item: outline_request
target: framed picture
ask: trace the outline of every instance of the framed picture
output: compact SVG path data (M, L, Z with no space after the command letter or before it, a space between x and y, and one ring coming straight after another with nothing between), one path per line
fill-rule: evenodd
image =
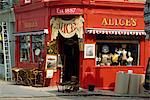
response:
M57 65L57 55L53 55L47 54L46 59L46 65L45 69L56 69Z
M84 47L84 58L95 58L95 44L85 44Z
M54 70L48 70L50 69L46 70L46 78L52 78L54 73Z

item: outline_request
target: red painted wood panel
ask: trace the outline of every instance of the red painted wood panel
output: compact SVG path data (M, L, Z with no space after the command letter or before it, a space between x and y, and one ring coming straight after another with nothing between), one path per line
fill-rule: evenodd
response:
M112 10L110 13L109 10L105 12L102 12L100 11L96 13L93 9L93 12L92 9L89 13L88 15L87 13L87 26L85 27L90 28L100 28L115 29L121 29L136 30L144 30L144 15L143 17L142 13L138 13L142 16L136 16L136 14L134 15L132 14L131 16L131 12L128 12L118 11L118 14L117 12ZM127 13L128 13L128 15L124 14ZM111 13L112 11L113 13L113 14Z
M115 85L116 73L119 71L123 71L127 73L129 69L130 70L133 70L133 73L139 74L143 74L144 70L144 67L142 66L137 67L137 66L128 67L124 66L118 67L111 67L105 66L107 67L95 67L95 78L96 78L95 82L96 80L95 84L97 88L102 89L114 89Z

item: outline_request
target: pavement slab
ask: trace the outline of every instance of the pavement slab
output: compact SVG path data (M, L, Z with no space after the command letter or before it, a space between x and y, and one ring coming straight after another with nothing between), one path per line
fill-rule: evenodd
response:
M148 92L146 93L138 94L134 95L124 94L117 94L113 92L115 91L105 90L96 90L96 89L93 91L89 91L86 89L84 89L80 88L79 91L75 92L69 92L71 93L66 92L62 93L64 92L59 92L57 91L57 87L33 87L29 86L15 85L9 82L0 81L0 98L21 98L19 97L24 98L31 98L48 97L54 97L58 96L56 97L71 96L101 96L118 97L131 97L146 98L150 98L150 94Z

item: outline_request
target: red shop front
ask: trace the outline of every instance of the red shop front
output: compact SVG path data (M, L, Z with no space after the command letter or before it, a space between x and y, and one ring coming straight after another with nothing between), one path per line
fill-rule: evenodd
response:
M71 76L75 76L79 77L79 64L80 58L79 43L78 38L82 38L83 34L83 22L84 20L81 15L83 15L83 9L79 6L68 6L64 7L64 5L68 5L69 4L67 2L59 3L55 3L60 1L49 1L52 3L46 2L36 1L32 1L29 3L25 3L24 0L19 2L21 3L20 4L15 6L16 26L16 33L14 33L16 40L16 46L15 48L17 52L15 54L15 63L17 68L26 69L30 69L39 68L43 72L42 74L45 87L46 86L55 86L58 82L59 84L61 75L60 68L62 67L62 63L65 67L65 71L63 71L64 75L65 75L63 80L68 81L70 80ZM80 0L76 2L80 4L82 4ZM75 25L79 23L78 27ZM74 4L74 1L70 3ZM69 27L71 28L66 28ZM58 49L57 47L58 44ZM68 67L71 66L73 67Z
M97 88L102 89L114 89L115 85L116 73L120 71L129 72L127 71L132 69L133 73L142 74L144 73L146 68L147 58L146 47L147 43L145 39L146 34L144 31L143 5L144 4L139 4L139 5L135 7L135 6L127 4L125 8L121 5L115 6L117 4L113 3L110 5L109 3L107 6L100 8L91 8L86 11L85 31L84 44L84 52L83 65L82 83L81 81L82 86L86 88L91 84L96 86ZM110 9L107 8L112 8Z
M100 89L114 89L115 84L116 72L120 71L124 71L133 70L133 73L143 74L145 70L148 54L148 48L149 44L145 40L144 23L143 14L143 10L144 4L140 3L116 2L105 1L95 0L89 0L65 1L53 0L55 1L39 2L35 2L25 5L19 6L15 8L16 18L16 51L16 60L16 66L25 68L28 67L37 67L40 61L43 65L41 70L50 69L49 72L54 72L53 77L49 78L51 80L45 83L51 86L56 85L56 82L60 81L61 74L60 71L56 71L56 67L60 68L63 66L63 81L69 81L72 76L77 76L80 82L80 86L83 88L88 88L88 85L94 85ZM51 66L47 66L48 57L53 58L57 57L57 64L55 68L51 68ZM47 52L47 43L49 43L50 48Z
M45 66L47 50L47 44L49 37L49 33L48 31L50 20L49 8L45 6L43 2L31 1L33 2L25 3L24 0L23 0L18 3L20 4L15 6L16 25L16 33L14 33L16 39L16 43L15 50L16 48L15 57L15 63L17 68L25 70L29 70L31 71L35 69L36 71L36 69L41 70L38 72L42 72L42 77L43 85L47 86L52 85L50 86L56 85L56 81L58 81L59 74L59 70L55 72L54 77L50 79L51 78L46 78L46 71ZM55 80L54 82L52 81Z

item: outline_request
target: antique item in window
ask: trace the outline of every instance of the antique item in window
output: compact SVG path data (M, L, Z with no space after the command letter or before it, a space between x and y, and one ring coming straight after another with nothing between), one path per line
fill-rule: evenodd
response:
M30 51L31 53L30 48L30 36L20 36L20 62L29 61L30 61Z
M131 52L128 52L127 65L128 66L132 66L133 59L131 55Z
M101 64L103 67L105 65L110 66L112 62L111 63L111 58L112 54L108 54L109 50L109 46L108 45L104 45L102 48L102 53L103 51L102 55L102 59Z
M117 50L119 49L115 48L115 52L113 56L112 54L112 63L115 67L116 66L118 65L118 61L119 55L117 52L119 51Z
M138 58L139 60L138 52L139 54L138 49L138 42L136 43L137 42L132 43L131 41L131 43L127 43L123 42L124 43L111 42L107 42L108 41L104 42L97 42L96 45L96 54L97 52L96 57L97 55L96 60L96 65L99 66L134 66L138 65ZM128 53L129 51L129 55Z
M35 55L38 56L39 56L41 51L38 47L35 51Z

